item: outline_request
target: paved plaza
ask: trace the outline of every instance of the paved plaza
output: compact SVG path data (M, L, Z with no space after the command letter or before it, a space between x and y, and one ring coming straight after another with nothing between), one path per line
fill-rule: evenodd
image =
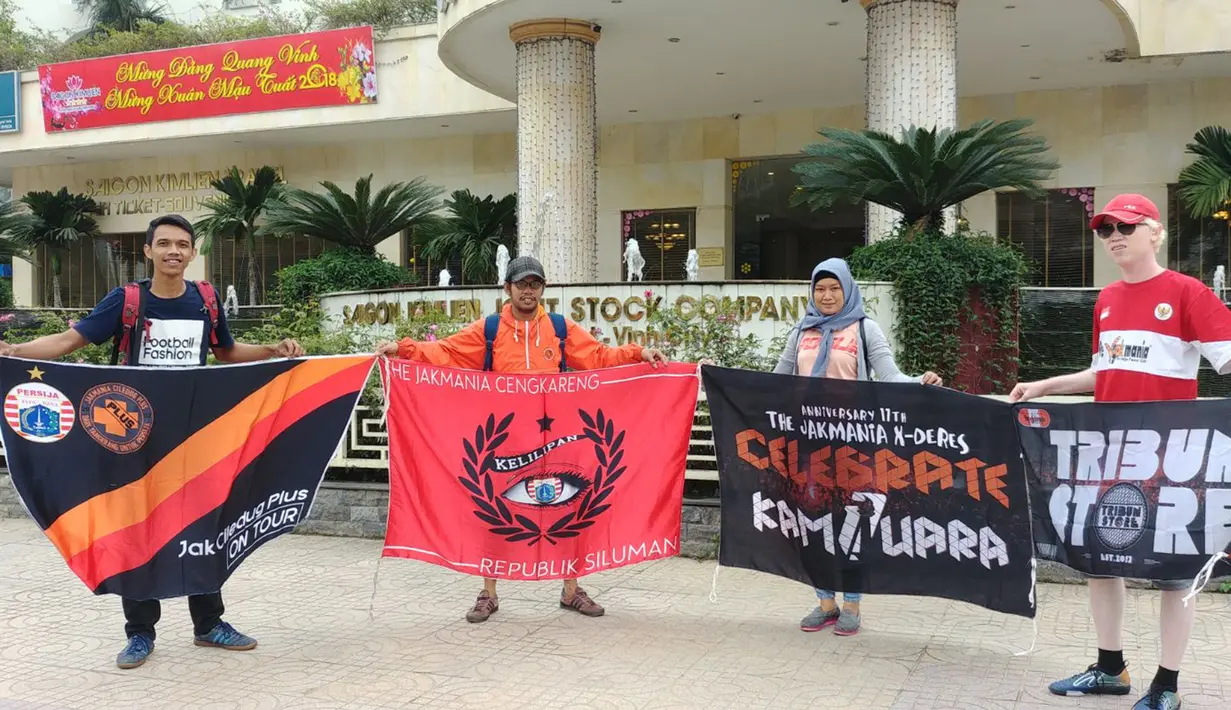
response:
M770 576L722 568L716 602L709 599L715 563L671 558L585 579L587 589L609 609L605 618L589 619L557 608L558 583L501 583L501 609L489 622L471 626L462 617L480 587L479 582L432 566L399 560L378 561L377 541L295 535L272 542L244 564L225 588L229 620L261 641L253 652L239 653L193 647L186 606L181 599L166 603L155 652L143 668L121 672L112 660L123 645L119 599L90 595L29 521L0 520L0 709L127 708L357 709L364 708L739 708L846 708L900 710L1128 709L1135 698L1063 699L1047 695L1045 682L1080 669L1092 660L1093 637L1082 586L1042 586L1037 650L1017 658L1031 643L1032 623L943 600L876 597L865 600L865 629L854 638L801 633L795 625L811 604L808 588ZM1186 709L1224 708L1231 695L1231 596L1205 593L1198 600L1201 611L1181 680ZM1126 653L1138 683L1147 683L1157 662L1156 592L1131 592Z

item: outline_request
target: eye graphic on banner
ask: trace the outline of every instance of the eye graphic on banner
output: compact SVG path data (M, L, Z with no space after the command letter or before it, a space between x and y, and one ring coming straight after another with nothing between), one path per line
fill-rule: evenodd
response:
M519 480L501 494L505 499L515 503L533 506L557 506L565 504L590 488L591 484L577 467L561 463L552 465L551 470L541 469L528 477Z
M617 431L600 408L593 417L582 409L578 413L585 426L581 435L563 437L537 450L515 457L497 457L497 448L507 440L516 415L511 413L497 423L493 414L477 428L473 440L464 440L464 475L457 478L470 494L475 507L474 515L490 526L489 531L509 542L525 542L532 547L543 539L554 546L559 540L576 537L612 506L604 501L616 490L616 483L627 469L619 466L624 456L622 449L625 432ZM589 482L574 465L572 473L541 468L532 475L514 479L513 485L498 492L492 474L499 472L514 472L536 463L550 450L583 441L593 442L596 461L594 480ZM538 507L567 507L584 490L584 495L577 507L564 514L549 526L543 526L528 517L514 512L504 502L505 498L516 504Z

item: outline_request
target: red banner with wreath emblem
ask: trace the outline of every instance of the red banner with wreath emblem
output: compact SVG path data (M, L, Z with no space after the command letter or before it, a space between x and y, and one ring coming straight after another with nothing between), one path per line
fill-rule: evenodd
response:
M390 448L390 511L383 555L421 560L487 578L534 580L573 578L678 553L679 546L684 475L699 382L695 365L633 366L585 372L534 375L465 371L392 359L381 364L389 405L387 417Z

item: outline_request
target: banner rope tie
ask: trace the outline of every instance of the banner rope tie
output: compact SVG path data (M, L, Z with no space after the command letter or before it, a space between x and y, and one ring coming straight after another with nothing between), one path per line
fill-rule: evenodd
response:
M375 573L373 577L372 590L369 601L368 616L368 621L374 621L374 602L377 592L379 571L381 563L383 560L383 554L378 557Z
M1038 636L1037 606L1036 601L1037 579L1037 559L1032 557L1031 560L1031 580L1030 591L1028 595L1028 599L1031 606L1035 611L1035 616L1032 617L1032 642L1030 646L1027 650L1014 653L1014 657L1019 657L1029 655L1036 649Z
M1187 607L1189 601L1202 591L1208 584L1212 577L1214 569L1221 560L1226 559L1231 559L1231 555L1225 552L1221 552L1213 556L1205 563L1192 582L1189 593L1183 599L1183 603Z
M377 426L385 427L387 422L387 415L390 404L390 389L388 381L389 374L388 371L389 357L381 355L378 359L378 363L380 366L380 373L382 393L381 415Z

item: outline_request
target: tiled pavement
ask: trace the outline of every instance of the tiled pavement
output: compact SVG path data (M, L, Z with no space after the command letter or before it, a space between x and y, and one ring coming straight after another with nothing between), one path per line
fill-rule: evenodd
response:
M1030 646L1031 623L941 600L877 597L865 600L865 631L853 638L801 633L795 625L811 604L808 588L768 576L723 568L718 578L717 603L708 600L715 563L674 558L588 578L584 585L609 609L606 617L591 620L557 608L555 583L501 584L501 610L486 624L469 625L462 617L480 586L477 581L431 566L399 560L378 561L378 542L291 535L262 548L225 587L229 621L261 640L256 651L237 653L194 647L183 600L165 603L157 649L143 668L121 672L112 661L122 645L122 619L117 598L90 596L30 522L0 519L0 708L232 708L312 710L318 708L644 708L847 708L895 710L1129 709L1133 698L1069 699L1049 697L1044 684L1090 663L1093 637L1082 587L1044 586L1041 590L1038 647L1030 656L1013 656ZM1231 597L1207 593L1198 598L1201 613L1181 679L1189 710L1227 708L1231 700ZM1130 592L1127 654L1139 681L1146 681L1157 661L1157 593Z

